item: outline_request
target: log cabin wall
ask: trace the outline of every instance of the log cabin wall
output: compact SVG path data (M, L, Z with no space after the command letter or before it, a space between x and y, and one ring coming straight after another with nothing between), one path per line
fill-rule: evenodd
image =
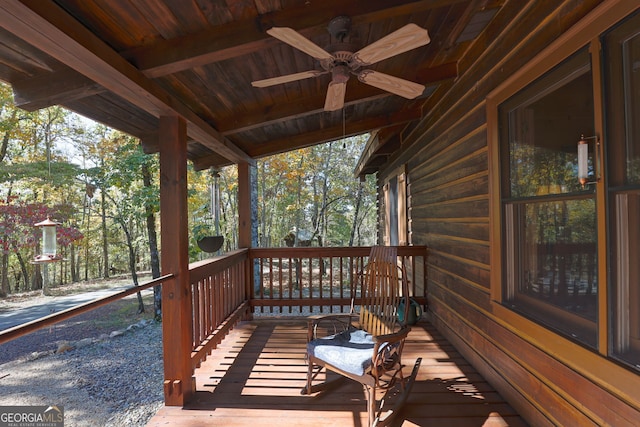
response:
M604 5L615 3L606 13L637 7L626 1L508 1L459 65L459 79L442 86L428 99L421 121L402 135L403 151L392 158L378 176L381 186L393 177L401 166L407 173L408 220L411 224L409 243L428 246L427 270L430 320L532 425L636 425L640 419L640 381L637 369L621 366L607 357L607 345L601 343L598 349L588 349L520 316L503 315L509 311L498 302L500 290L496 279L501 273L492 271L492 228L490 216L493 199L490 180L490 146L488 139L487 98L503 82L523 68L548 46L588 17L593 17ZM380 191L382 215L387 209L384 191ZM381 220L381 235L385 234L385 223Z

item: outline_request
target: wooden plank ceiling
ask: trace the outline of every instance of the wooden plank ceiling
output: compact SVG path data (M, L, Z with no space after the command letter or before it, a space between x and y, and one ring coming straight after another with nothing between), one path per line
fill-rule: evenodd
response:
M388 156L406 128L424 116L423 106L439 85L448 84L459 75L458 63L480 32L499 9L503 1L477 0L352 0L3 0L0 4L0 79L12 85L16 104L29 111L57 104L139 138L147 152L158 151L158 117L179 114L187 120L188 156L198 169L235 163L379 129L385 139L374 146ZM351 19L351 29L344 40L356 51L411 22L429 30L430 44L381 61L366 68L426 85L423 95L411 101L349 78L344 109L328 112L323 110L330 74L263 88L252 87L253 81L322 68L316 59L265 33L272 27L290 27L328 51L338 42L326 29L332 18L345 15Z

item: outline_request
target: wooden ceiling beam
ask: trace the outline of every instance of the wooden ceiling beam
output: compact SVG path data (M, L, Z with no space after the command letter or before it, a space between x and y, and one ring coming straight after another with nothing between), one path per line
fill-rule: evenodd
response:
M346 121L344 129L342 123L332 127L304 133L293 138L286 137L282 139L269 141L259 144L254 150L249 150L249 154L253 157L258 157L275 154L336 140L346 137L363 134L374 130L409 122L421 118L421 108L414 108L409 110L405 109L388 115L379 115L375 117L368 117L358 121Z
M105 92L104 88L90 79L72 69L67 69L34 77L30 79L19 81L12 83L13 96L15 105L27 111L34 111L55 105L61 104Z
M178 115L184 117L187 122L187 132L190 137L233 162L252 162L251 158L176 98L168 94L158 85L149 79L96 36L74 19L54 2L44 2L36 0L5 0L0 3L0 26L20 38L117 95L156 117Z
M193 164L194 170L199 171L212 167L221 168L228 165L220 161L221 160L219 156L212 155L208 156L200 157L193 160Z
M300 119L305 117L324 113L325 94L292 102L277 102L268 108L260 107L256 110L244 114L232 115L232 119L221 121L220 130L223 135L227 136L291 120ZM347 90L344 107L354 106L360 103L373 101L379 99L385 98L394 95L374 88L365 88L358 91L354 90Z
M151 45L121 52L122 56L132 63L148 77L155 78L216 62L252 53L275 45L280 42L266 34L266 30L274 26L292 27L308 37L327 32L326 27L330 19L338 15L347 15L356 23L372 22L382 16L389 18L453 5L469 0L397 0L393 2L386 0L369 0L365 2L352 2L341 0L325 0L302 6L269 13L253 19L231 22L197 33L168 40L164 40Z
M325 94L323 93L315 97L293 102L278 101L268 108L261 107L255 110L240 114L236 112L227 118L223 119L217 127L222 134L226 136L284 121L321 113L324 111ZM457 63L453 62L434 67L420 69L415 73L416 81L428 86L438 82L457 78ZM346 93L345 106L351 106L361 103L396 95L389 93L365 84L349 84ZM398 69L395 74L401 74ZM389 73L394 75L394 70Z
M378 165L385 161L387 157L397 150L399 146L399 135L406 124L405 123L393 126L382 129L371 136L367 142L354 171L355 177L360 177L369 173L373 169L372 165Z

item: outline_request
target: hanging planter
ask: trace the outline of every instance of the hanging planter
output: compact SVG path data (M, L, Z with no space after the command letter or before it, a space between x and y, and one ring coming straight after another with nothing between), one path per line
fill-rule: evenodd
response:
M222 246L224 242L224 237L217 235L215 236L207 236L203 237L197 241L198 246L203 252L212 253L217 252Z

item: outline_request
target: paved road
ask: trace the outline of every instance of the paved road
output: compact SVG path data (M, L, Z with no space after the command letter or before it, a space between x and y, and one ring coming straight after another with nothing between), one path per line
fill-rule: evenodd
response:
M55 312L59 312L72 307L100 298L107 296L131 287L133 285L129 284L118 287L78 294L58 297L54 297L50 300L44 303L5 312L0 312L0 331L47 316Z

